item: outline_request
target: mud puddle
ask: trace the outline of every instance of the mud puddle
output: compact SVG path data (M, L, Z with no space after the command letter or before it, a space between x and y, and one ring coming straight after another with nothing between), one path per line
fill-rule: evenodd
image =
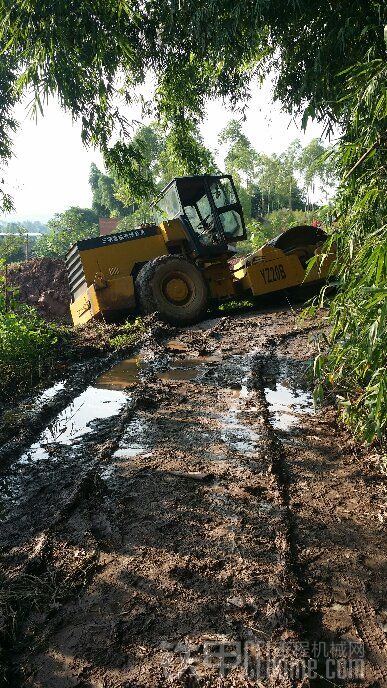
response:
M109 418L118 414L125 405L128 399L127 395L121 392L89 386L84 392L77 397L57 416L52 424L46 428L37 442L33 444L27 452L25 452L19 460L19 464L49 458L48 447L53 444L66 445L70 446L77 442L85 435L93 431L92 423L97 420Z
M122 361L115 365L109 370L100 375L95 383L95 387L98 389L112 390L119 391L135 385L139 380L143 362L141 358L137 356Z
M54 420L43 432L37 441L30 446L13 465L12 470L0 477L0 487L2 499L0 510L5 512L6 504L17 504L21 498L26 488L25 480L29 474L32 479L35 473L31 472L42 463L52 465L64 466L67 460L73 460L76 455L76 451L83 438L95 430L94 426L98 421L118 415L128 402L129 397L123 392L89 386L86 390L74 399Z
M252 426L241 420L241 413L245 414L256 408L248 409L245 408L246 404L253 399L255 392L249 388L248 384L250 376L245 374L241 382L240 389L228 389L228 410L221 418L221 437L223 442L228 446L230 450L247 455L253 455L256 451L257 444L260 439L260 434L254 430Z
M315 415L316 411L312 393L306 379L306 366L300 367L296 362L292 362L286 358L278 359L275 355L270 357L264 369L264 393L267 401L271 424L274 429L286 432L300 423L300 417L304 415Z
M297 388L292 387L290 381L283 382L277 382L274 389L266 386L265 393L268 404L271 417L271 424L276 429L285 431L297 424L299 414L315 414L313 398L312 394Z
M141 356L136 356L122 361L114 366L109 370L100 375L95 384L96 389L100 389L120 391L134 386L141 380L142 374L153 374L161 380L195 380L201 373L205 372L204 366L213 364L220 361L219 357L211 356L199 356L196 358L179 358L175 357L168 361L167 366L159 363L151 362L145 362ZM183 354L187 349L187 345L177 340L170 340L166 346L168 352L179 354Z
M34 400L33 405L38 407L48 402L53 400L57 394L65 389L65 381L59 381L51 387L43 392Z
M175 360L171 362L167 370L162 371L158 373L158 377L162 380L195 380L203 370L203 366L204 362L197 359L190 359L186 358L179 360Z

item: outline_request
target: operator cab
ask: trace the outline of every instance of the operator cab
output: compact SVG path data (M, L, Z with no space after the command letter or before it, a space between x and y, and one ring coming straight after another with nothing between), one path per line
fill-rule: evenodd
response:
M180 218L187 232L189 240L196 255L210 256L227 253L228 245L246 239L246 229L241 205L231 175L200 175L188 177L179 177L172 180L164 189L155 203L158 222Z

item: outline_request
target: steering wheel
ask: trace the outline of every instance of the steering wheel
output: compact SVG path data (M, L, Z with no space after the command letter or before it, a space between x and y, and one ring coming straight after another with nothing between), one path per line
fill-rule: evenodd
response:
M213 223L206 226L204 226L207 221L211 216L212 218L212 213L210 213L199 223L198 227L198 229L201 225L203 228L201 232L197 232L199 237L212 230L213 226Z

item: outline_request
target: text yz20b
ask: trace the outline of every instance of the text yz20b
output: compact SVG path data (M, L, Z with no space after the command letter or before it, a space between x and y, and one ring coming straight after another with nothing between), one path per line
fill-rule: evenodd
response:
M282 264L277 265L268 267L261 270L260 271L265 284L269 284L277 281L286 279L286 274L284 268Z

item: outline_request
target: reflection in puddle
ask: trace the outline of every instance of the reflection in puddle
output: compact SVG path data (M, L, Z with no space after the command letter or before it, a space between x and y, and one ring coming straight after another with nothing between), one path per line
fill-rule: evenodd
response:
M277 382L274 390L269 388L265 388L265 393L271 415L271 423L275 429L286 430L293 426L297 421L297 415L304 413L314 413L313 397L311 393L298 389L292 389L278 382Z
M92 430L89 424L98 419L105 419L117 415L127 402L128 398L124 393L111 390L99 389L90 385L85 391L73 400L53 421L42 434L37 442L32 445L28 451L23 454L18 463L23 463L49 458L52 445L71 445Z
M51 400L55 397L58 392L62 391L65 387L65 384L62 380L46 390L41 394L34 400L34 405L39 406Z
M139 381L141 370L145 369L146 365L140 356L123 360L98 377L94 387L100 389L120 391L134 385ZM160 380L192 380L198 377L203 365L218 362L222 359L214 354L208 356L200 356L196 358L189 358L175 359L170 362L168 368L157 373ZM170 340L166 348L172 352L184 352L188 348L185 344L177 340Z
M221 437L224 443L233 450L245 454L254 454L260 437L258 433L254 431L250 425L243 423L239 417L241 410L241 400L246 400L254 393L247 388L246 377L242 382L241 388L238 390L234 389L229 391L231 400L227 413L222 416L221 421L222 428L221 433Z
M142 362L140 357L133 357L124 360L114 366L109 370L100 375L96 381L95 387L99 389L117 390L121 390L134 385L138 380Z

